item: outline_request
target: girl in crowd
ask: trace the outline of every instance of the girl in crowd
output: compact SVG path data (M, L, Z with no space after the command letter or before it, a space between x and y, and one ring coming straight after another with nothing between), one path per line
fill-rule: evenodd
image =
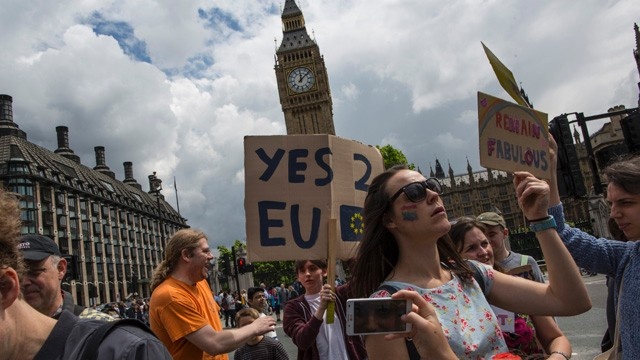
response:
M553 177L551 181L551 207L548 211L556 220L556 229L562 240L578 265L589 271L607 275L613 280L613 297L617 321L613 330L610 326L610 336L613 340L614 352L621 352L625 359L640 359L640 307L636 301L640 296L640 241L640 205L640 156L636 156L610 164L603 172L607 183L607 201L610 205L610 218L614 220L617 226L623 233L628 242L597 238L565 224L563 210L558 191L556 173L556 158L554 154L557 147L553 141L551 161Z
M545 354L550 354L549 359L565 360L573 352L570 343L559 328L553 318L549 316L530 316L521 314L505 313L508 318L504 321L512 327L513 331L507 332L502 329L504 338L510 352L531 360L548 358ZM489 241L486 236L486 228L484 224L473 218L463 217L454 222L449 233L457 252L465 259L478 261L492 267L498 271L509 273L495 264L493 250Z
M500 273L478 263L464 261L455 250L448 236L450 225L440 195L442 188L437 179L425 179L422 174L402 166L392 168L376 177L372 182L364 206L364 231L352 272L353 296L387 297L391 292L379 289L381 285L397 289L416 290L434 307L452 351L458 358L475 359L505 352L507 348L494 315L487 301L501 308L518 313L553 315L575 315L586 311L592 306L578 269L554 230L546 211L549 201L549 186L528 173L518 172L513 175L519 204L528 219L532 219L549 270L549 284L543 284ZM409 353L419 357L411 341L404 342L399 339L384 342L381 336L367 336L365 342L369 359L409 358ZM485 296L473 275L482 277L485 289Z

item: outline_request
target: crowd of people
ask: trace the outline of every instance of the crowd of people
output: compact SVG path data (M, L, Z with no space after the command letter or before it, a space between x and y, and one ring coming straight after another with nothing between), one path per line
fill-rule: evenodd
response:
M281 321L284 332L298 348L297 359L489 359L508 355L528 359L570 360L572 347L553 317L578 315L590 309L591 302L578 267L608 276L610 289L607 307L607 330L601 346L609 358L640 359L637 325L640 309L635 303L640 287L638 278L640 219L640 155L614 163L605 169L613 239L599 239L566 225L555 176L545 182L525 172L514 172L514 185L520 209L538 239L549 273L545 280L534 258L511 251L505 244L509 231L501 214L493 212L449 220L441 198L442 184L404 166L394 166L372 180L363 208L364 234L352 263L349 281L326 281L328 265L325 260L301 259L295 262L296 287L282 284L268 288L263 284L235 293L223 292L213 295L206 281L213 257L207 236L198 230L184 229L175 233L166 245L164 259L153 274L150 299L135 298L100 309L75 305L69 293L60 288L68 266L54 241L41 235L20 236L20 212L16 196L0 188L0 338L3 344L0 359L226 359L232 350L236 359L289 359L274 329ZM347 299L368 297L410 299L414 310L400 318L412 325L411 332L381 335L351 336L347 334ZM555 143L551 143L551 167L555 175ZM327 308L334 303L334 321L328 321Z
M276 316L276 321L281 323L281 310L288 301L299 296L297 288L299 289L299 283L297 281L287 287L284 283L274 286L268 287L262 282L260 286L247 289L242 289L240 293L236 291L231 292L227 290L223 290L213 296L220 309L220 316L224 318L225 322L225 327L236 327L235 315L241 310L248 307L253 307L261 313ZM250 305L255 301L260 301L260 308Z
M90 306L92 307L90 309L104 313L110 316L109 320L112 321L119 319L135 319L140 321L149 326L149 308L148 299L143 299L136 293L134 293L129 300Z

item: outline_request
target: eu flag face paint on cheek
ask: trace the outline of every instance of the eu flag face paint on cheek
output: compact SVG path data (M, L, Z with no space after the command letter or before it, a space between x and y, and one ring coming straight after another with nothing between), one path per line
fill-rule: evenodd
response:
M402 206L401 208L401 212L403 220L408 221L415 221L418 219L417 214L417 205L411 204L413 205Z

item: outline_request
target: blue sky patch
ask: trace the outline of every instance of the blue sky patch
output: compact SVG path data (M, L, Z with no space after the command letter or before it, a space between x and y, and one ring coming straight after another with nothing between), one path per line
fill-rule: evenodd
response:
M214 8L207 10L199 8L198 13L199 17L206 22L206 27L216 29L218 29L223 26L227 28L236 32L242 32L242 27L237 19L230 14L224 11L219 8Z
M202 54L189 58L187 63L182 73L185 76L189 78L200 78L204 76L206 71L214 64L214 59L209 55Z
M86 21L86 23L92 26L92 29L96 34L110 36L114 38L125 53L129 56L138 61L151 63L151 59L147 51L147 47L145 42L137 38L134 33L134 29L130 24L123 21L113 21L105 19L100 13L95 12Z

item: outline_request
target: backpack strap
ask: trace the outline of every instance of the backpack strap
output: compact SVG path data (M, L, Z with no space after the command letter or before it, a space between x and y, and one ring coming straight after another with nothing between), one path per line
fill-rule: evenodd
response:
M421 358L413 342L405 338L405 343L409 357L410 360L420 360ZM398 291L399 289L393 286L385 284L383 284L378 287L377 291L384 290L388 292L391 295Z
M98 359L98 350L100 345L106 336L117 327L130 326L136 327L154 335L152 331L142 322L136 319L123 319L115 321L104 323L95 330L86 340L86 344L79 359L96 360Z

